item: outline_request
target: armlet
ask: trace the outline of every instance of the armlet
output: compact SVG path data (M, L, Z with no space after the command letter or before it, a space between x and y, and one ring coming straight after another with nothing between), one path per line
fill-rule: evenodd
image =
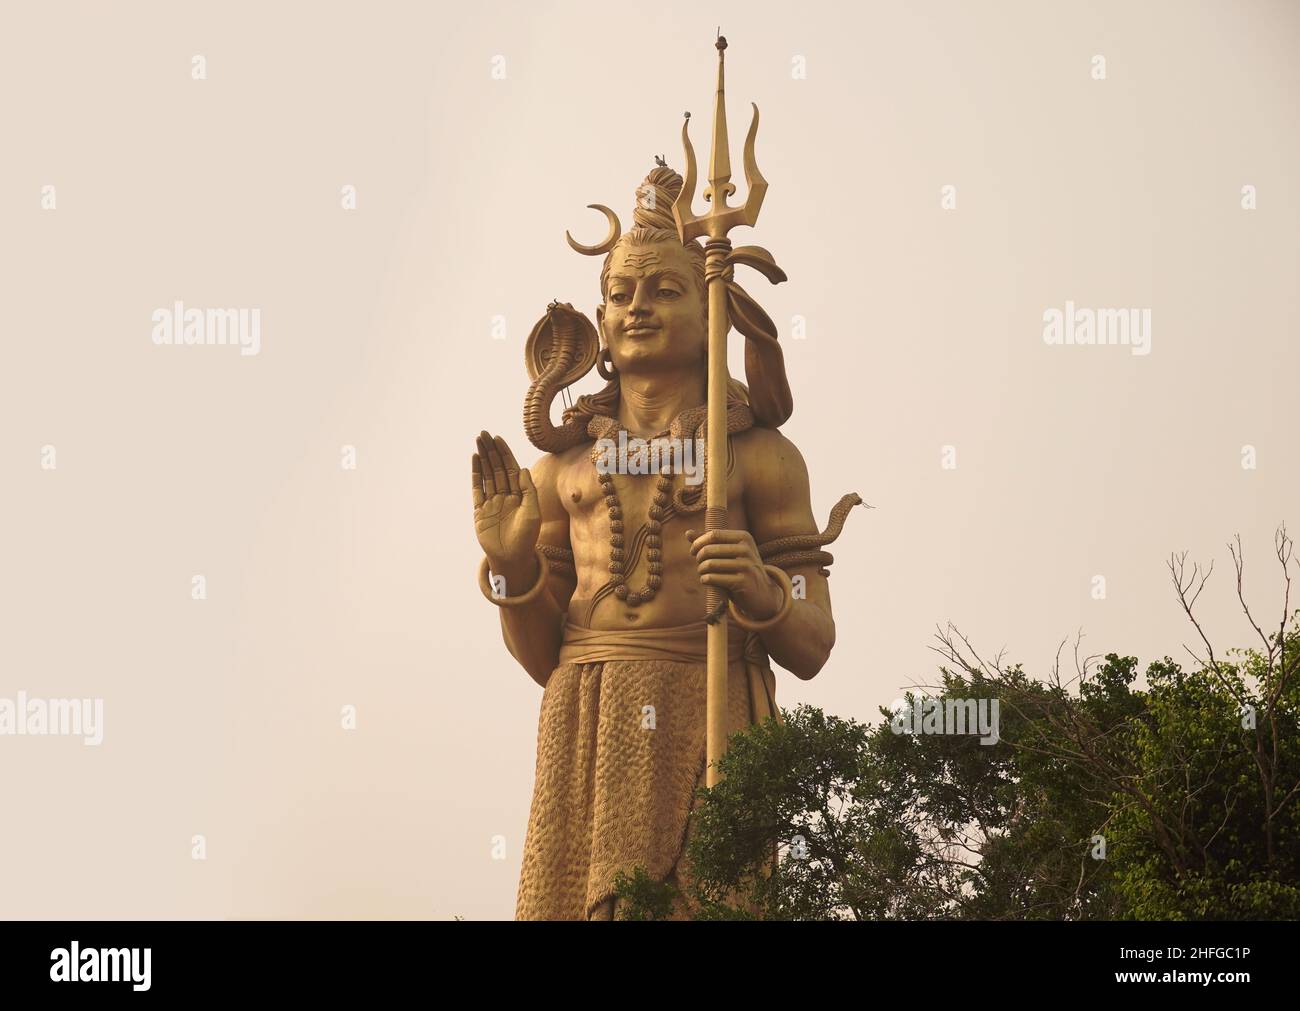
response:
M763 562L787 570L795 567L815 564L820 566L820 574L824 577L829 577L829 566L834 560L830 553L820 549L825 545L833 542L840 534L851 508L864 502L857 493L848 493L842 497L831 511L827 526L823 532L779 538L759 545L758 549Z

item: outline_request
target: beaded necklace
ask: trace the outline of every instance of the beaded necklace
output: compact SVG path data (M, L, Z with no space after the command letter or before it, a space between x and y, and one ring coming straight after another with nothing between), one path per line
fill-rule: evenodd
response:
M693 513L705 509L704 495L696 491L693 502L685 487L673 495L673 471L661 460L655 495L648 510L646 543L648 575L646 583L640 590L630 590L626 583L626 563L623 513L611 473L601 470L599 439L618 441L619 432L626 430L610 415L596 415L588 423L588 435L599 443L589 456L597 471L610 516L610 583L617 598L631 606L637 606L654 598L662 584L662 524L671 510L680 513ZM689 432L698 441L703 436L707 405L700 405L681 412L668 429L644 441L651 443L666 436L681 439ZM727 430L728 435L747 430L753 423L752 412L745 401L728 399Z
M610 519L610 553L609 570L615 596L630 606L637 606L653 599L662 584L662 524L665 519L673 485L673 476L670 466L661 464L654 497L648 509L646 546L648 575L645 585L639 590L630 590L626 582L624 525L621 503L614 485L612 472L597 468ZM666 431L655 438L667 435Z

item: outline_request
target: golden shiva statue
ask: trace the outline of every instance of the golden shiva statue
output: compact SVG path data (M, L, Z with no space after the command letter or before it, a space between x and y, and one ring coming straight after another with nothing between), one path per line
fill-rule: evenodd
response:
M794 409L775 326L765 311L733 280L734 264L752 266L776 284L786 276L761 246L731 248L727 230L754 223L767 186L754 161L757 107L745 146L747 204L732 208L723 83L724 39L718 37L718 90L706 215L694 216L695 160L685 126L686 180L658 161L637 192L633 229L624 234L609 208L610 236L597 247L568 242L581 253L604 256L595 326L569 304L552 304L527 339L525 358L532 384L525 399L524 432L543 455L529 473L501 437L481 432L472 462L475 529L485 556L479 585L499 610L505 646L543 690L534 786L516 908L518 919L614 919L614 877L642 866L654 878L682 885L690 878L684 857L695 790L715 782L727 735L770 717L780 718L769 657L801 679L811 679L826 663L835 639L824 546L834 540L858 495L844 495L821 534L812 515L807 468L797 448L778 431ZM549 415L554 397L596 367L608 382L601 392L579 397L556 428ZM745 385L726 375L726 336L732 324L746 338ZM715 448L706 435L725 428L727 439ZM702 451L704 487L692 466Z

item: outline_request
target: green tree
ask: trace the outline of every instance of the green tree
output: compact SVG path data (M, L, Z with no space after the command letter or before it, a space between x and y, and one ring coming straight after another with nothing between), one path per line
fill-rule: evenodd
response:
M1238 598L1260 645L1219 657L1204 634L1191 671L1167 657L1148 665L1141 687L1135 657L1075 658L1073 674L1063 674L1060 656L1047 678L1036 679L996 657L986 661L952 626L937 635L941 679L928 696L939 700L996 699L1000 716L998 742L989 746L972 735L898 733L900 720L883 708L881 723L870 727L804 706L732 738L719 785L702 793L687 854L692 873L688 895L637 874L621 882L621 916L655 920L684 905L695 918L836 919L1215 919L1300 917L1300 635L1290 604L1291 541L1281 529L1275 546L1286 583L1281 618L1272 633L1264 632L1245 603L1240 542L1229 546L1236 567ZM1179 601L1199 634L1195 603L1209 573L1173 557L1169 566Z

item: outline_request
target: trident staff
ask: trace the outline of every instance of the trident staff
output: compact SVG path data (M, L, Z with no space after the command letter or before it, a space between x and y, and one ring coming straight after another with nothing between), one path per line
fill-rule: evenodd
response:
M691 208L696 182L696 157L688 134L689 112L681 130L685 157L684 185L672 208L682 243L707 236L705 272L708 296L708 363L705 459L706 489L705 531L727 527L727 393L728 389L727 340L731 326L728 283L735 262L755 267L775 283L786 278L766 250L755 246L733 249L727 233L736 226L754 226L768 186L755 163L755 142L759 116L756 104L744 148L744 169L748 192L744 206L728 207L727 199L736 193L731 174L725 106L724 72L726 39L719 34L715 44L718 52L718 72L709 178L703 194L710 207L704 215L696 215ZM718 781L717 761L725 754L728 687L727 599L720 587L705 587L707 622L706 752L708 765L706 785L712 788ZM789 606L790 586L787 576L782 583L788 599L783 611ZM737 619L746 628L758 627Z

